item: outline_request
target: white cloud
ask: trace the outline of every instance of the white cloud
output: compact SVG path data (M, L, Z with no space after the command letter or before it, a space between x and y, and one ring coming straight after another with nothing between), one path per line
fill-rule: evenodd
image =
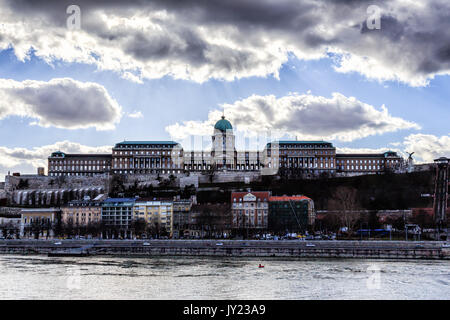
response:
M393 148L359 148L337 147L337 153L381 153L390 150L395 151L405 158L408 158L409 153L414 152L412 156L415 163L432 163L436 159L440 157L450 157L450 134L438 137L434 135L418 133L420 134L412 134L405 137L402 142L389 143L395 147Z
M143 82L139 77L135 75L130 72L127 71L122 74L122 78L139 84L143 84Z
M305 140L312 139L351 141L373 135L405 129L420 129L419 125L401 118L391 116L384 105L378 108L362 102L353 97L347 97L339 93L333 93L332 98L294 93L293 94L279 98L272 95L264 96L253 95L245 99L237 101L232 104L226 104L222 105L227 119L232 123L233 127L247 135L265 135L269 132L272 137L281 137L287 135ZM174 139L183 139L192 135L211 135L214 124L219 119L222 113L218 109L210 112L206 121L188 121L167 126L166 129Z
M44 127L55 127L69 129L74 129L94 127L98 130L106 130L115 129L115 124L121 119L121 107L108 93L104 87L98 84L89 82L84 83L67 78L53 79L47 82L43 81L27 80L20 82L8 79L0 79L0 120L10 116L18 116L36 119L32 124Z
M428 134L413 134L406 137L403 142L403 146L405 151L410 152L415 152L413 158L418 162L433 162L433 160L443 156L450 158L450 134L439 137L434 135Z
M337 147L336 149L336 153L345 153L343 154L351 153L372 154L378 154L383 153L387 151L392 151L397 152L403 155L403 151L399 149L395 148L361 148L341 147Z
M124 3L116 1L97 2L78 0L82 17L81 30L67 31L65 10L68 4L58 0L51 0L37 4L31 0L0 0L0 50L12 47L17 57L22 61L29 58L31 48L34 54L51 63L56 60L92 64L103 70L112 70L120 73L123 78L139 83L144 79L153 79L168 76L202 82L212 78L230 80L246 77L272 75L278 78L278 72L291 53L300 59L316 59L325 57L329 54L335 55L336 70L340 72L357 72L370 79L382 81L391 80L403 82L413 86L424 86L436 75L450 73L450 3L446 0L433 0L417 3L401 0L384 1L268 0L241 1L237 0L182 1L156 0L146 2L131 0ZM381 8L381 30L369 30L365 24L367 17L367 7L374 4Z
M131 113L128 113L127 115L128 117L133 118L143 118L143 115L141 111L135 111Z

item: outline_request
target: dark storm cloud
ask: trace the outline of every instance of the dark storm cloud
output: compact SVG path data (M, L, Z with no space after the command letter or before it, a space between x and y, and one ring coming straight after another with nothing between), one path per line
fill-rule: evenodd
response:
M357 71L370 78L381 80L397 80L416 85L424 85L437 73L448 73L450 69L449 52L446 44L450 43L450 2L443 0L433 0L417 2L389 1L261 0L246 1L236 0L215 0L91 1L59 1L5 0L3 5L24 21L41 21L43 29L48 28L47 35L63 41L64 33L52 30L52 26L64 29L67 16L65 11L68 5L75 4L81 7L82 27L86 37L91 37L89 44L79 48L80 54L75 58L61 48L55 48L54 57L69 61L96 63L87 58L93 53L102 55L100 68L119 71L140 70L142 77L161 77L168 74L178 77L202 81L212 78L231 79L250 76L276 75L290 52L302 59L316 59L330 53L344 54L342 60L337 59L337 70L341 72ZM45 58L52 59L49 53L43 52L41 42L48 44L51 40L43 40L44 35L32 34L27 38L15 39L13 34L3 35L3 42L19 48L18 56L23 57L28 44ZM367 12L368 5L377 5L381 10L381 30L369 30L365 21L369 16ZM141 20L133 24L136 16L151 22L156 28L140 27ZM116 23L111 26L108 22L117 17L123 17L129 24ZM369 60L370 69L358 65L362 58ZM108 64L105 60L115 60Z

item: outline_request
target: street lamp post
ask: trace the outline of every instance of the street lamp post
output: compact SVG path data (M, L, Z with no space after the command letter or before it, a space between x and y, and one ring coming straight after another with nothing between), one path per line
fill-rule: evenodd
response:
M362 242L362 232L363 234L362 227L362 222L360 222L360 239Z

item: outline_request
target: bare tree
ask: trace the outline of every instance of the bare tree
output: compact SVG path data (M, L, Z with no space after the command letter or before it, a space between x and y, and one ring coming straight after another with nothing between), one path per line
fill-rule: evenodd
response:
M316 219L316 223L315 225L320 228L321 231L325 230L328 231L334 231L334 232L338 231L340 226L341 226L341 222L340 215L334 212L329 212L319 219Z
M228 203L222 204L206 204L196 205L193 209L196 213L196 224L201 230L205 232L206 237L210 238L213 237L223 237L224 233L231 228L231 209Z
M131 229L135 236L139 237L140 238L147 228L147 222L142 218L137 218L139 219L134 219L131 224Z
M218 164L214 163L210 166L210 168L205 171L204 174L206 174L209 178L210 183L212 183L214 179L217 169L217 165Z
M333 194L331 200L329 200L328 209L336 210L339 214L339 219L342 227L346 227L349 237L353 232L360 217L360 214L356 211L361 209L361 207L357 195L357 189L350 187L341 186L336 189Z

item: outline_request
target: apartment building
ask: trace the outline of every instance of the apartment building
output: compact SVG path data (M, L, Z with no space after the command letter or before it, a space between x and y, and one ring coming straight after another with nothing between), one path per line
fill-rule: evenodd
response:
M107 238L114 237L118 237L127 238L131 237L131 232L130 227L132 222L133 216L133 209L136 198L108 198L102 202L101 209L101 218L103 224L107 230L105 236Z
M83 226L100 223L102 219L102 204L100 201L82 200L74 200L69 202L66 206L61 207L61 221L63 224Z
M170 236L174 235L173 234L173 210L174 206L172 201L154 200L139 200L134 203L133 212L133 219L142 219L146 222L149 227L154 229L157 234L161 234L165 232Z

